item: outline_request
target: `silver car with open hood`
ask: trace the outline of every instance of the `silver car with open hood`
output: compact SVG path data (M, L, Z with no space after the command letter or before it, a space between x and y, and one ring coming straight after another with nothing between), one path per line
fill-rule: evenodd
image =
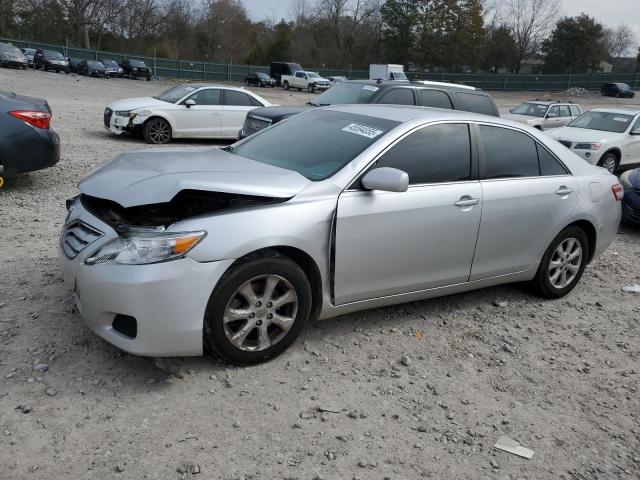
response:
M80 184L81 194L68 202L69 212L60 237L60 262L82 318L98 335L127 352L149 356L201 355L204 345L232 363L256 363L277 355L292 343L309 319L323 319L363 309L424 299L510 282L529 282L544 298L561 298L575 287L587 265L613 241L620 218L622 190L614 176L581 160L566 148L535 129L501 119L464 112L416 107L360 105L320 108L295 116L225 149L209 148L179 148L128 152L101 167Z

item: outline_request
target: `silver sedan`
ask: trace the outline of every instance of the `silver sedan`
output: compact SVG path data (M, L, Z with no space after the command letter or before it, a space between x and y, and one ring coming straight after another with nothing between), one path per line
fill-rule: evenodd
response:
M415 107L363 105L320 108L293 117L225 149L203 148L158 149L127 152L103 166L80 183L81 194L68 202L69 212L60 237L60 262L82 318L98 335L127 352L150 356L202 355L204 345L232 363L256 363L279 354L293 342L309 319L323 319L363 309L420 300L511 282L528 282L541 296L552 299L566 295L576 286L588 264L612 243L620 220L622 188L608 171L588 164L560 144L531 128L500 119L470 113Z

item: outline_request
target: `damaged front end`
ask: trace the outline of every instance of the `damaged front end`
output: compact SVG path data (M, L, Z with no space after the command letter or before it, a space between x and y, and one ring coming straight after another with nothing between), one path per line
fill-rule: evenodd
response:
M182 190L169 202L156 204L135 206L126 208L113 201L102 199L85 194L80 195L79 200L87 211L114 229L118 236L95 251L84 263L91 265L107 263L137 265L163 262L183 257L201 241L207 234L206 230L188 231L167 231L170 226L182 220L245 208L281 202L285 200L224 193Z
M288 200L283 198L274 198L217 192L190 190L182 190L168 202L146 205L139 205L126 208L113 201L82 194L80 199L84 207L95 216L112 227L119 234L127 233L133 230L147 230L164 231L171 225L182 220L208 214L277 203Z

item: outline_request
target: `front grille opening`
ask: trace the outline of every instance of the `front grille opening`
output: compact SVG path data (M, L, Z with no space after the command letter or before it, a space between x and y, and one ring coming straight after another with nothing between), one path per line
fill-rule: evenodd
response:
M135 318L127 315L117 314L114 319L112 325L113 329L125 336L130 338L135 339L137 335L137 322Z

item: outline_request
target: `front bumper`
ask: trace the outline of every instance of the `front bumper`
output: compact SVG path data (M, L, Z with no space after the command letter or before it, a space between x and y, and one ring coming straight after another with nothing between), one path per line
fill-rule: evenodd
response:
M81 221L104 233L101 237L81 250L75 258L69 259L59 243L59 259L66 285L72 289L77 310L88 327L106 341L129 353L145 356L182 356L203 355L203 324L205 310L210 296L218 281L231 264L232 260L204 263L200 263L188 258L168 262L146 265L117 265L109 264L87 265L83 262L105 243L116 237L116 232L86 210L78 201L67 222ZM133 338L113 328L116 315L134 317L137 328Z
M4 58L6 59L1 59L0 62L3 66L22 68L24 68L28 66L28 62L25 58L25 60L13 59L8 59Z

